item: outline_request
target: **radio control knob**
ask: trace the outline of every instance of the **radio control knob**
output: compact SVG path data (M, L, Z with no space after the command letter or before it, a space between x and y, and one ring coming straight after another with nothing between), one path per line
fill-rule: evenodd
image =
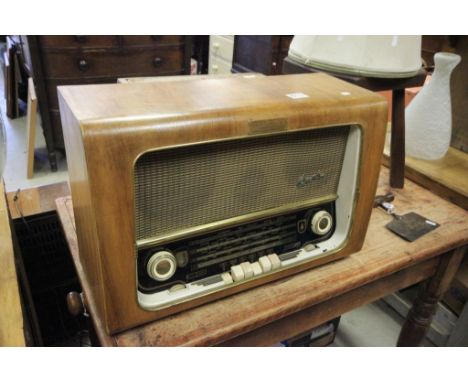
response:
M322 236L326 234L331 230L333 223L333 219L331 215L328 211L322 210L314 214L313 218L311 220L310 226L312 232L318 235Z
M176 259L173 254L168 251L158 251L151 256L147 264L147 272L149 276L153 279L157 281L165 281L171 278L175 274L177 267L177 263Z

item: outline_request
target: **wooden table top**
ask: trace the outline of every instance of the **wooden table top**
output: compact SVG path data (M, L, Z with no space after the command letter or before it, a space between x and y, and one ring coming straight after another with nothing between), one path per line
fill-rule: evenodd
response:
M380 209L375 209L372 214L367 236L362 250L348 257L290 277L280 280L144 325L110 337L104 334L99 318L92 314L95 311L93 297L89 292L80 262L73 216L71 197L57 199L57 208L88 303L89 309L94 320L98 337L103 345L134 346L176 346L180 345L199 346L217 345L270 323L365 285L454 249L468 244L468 212L444 200L412 182L407 180L404 189L394 189L396 213L402 214L413 211L439 223L440 227L410 244L393 234L383 226L393 218ZM378 194L383 194L389 191L388 180L388 169L382 167L379 181Z
M435 193L468 210L468 153L463 152L452 147L451 146L444 157L438 160L426 160L418 159L407 156L405 164L405 171L406 177L431 190ZM389 145L386 145L384 152L384 160L386 164L390 164L390 152Z

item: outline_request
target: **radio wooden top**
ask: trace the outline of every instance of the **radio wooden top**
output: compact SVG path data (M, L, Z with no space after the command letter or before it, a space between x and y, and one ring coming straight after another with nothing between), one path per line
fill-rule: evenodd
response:
M135 125L141 125L154 120L182 120L189 114L197 114L205 118L229 111L229 115L255 113L255 119L264 108L266 114L276 113L284 116L285 112L292 116L305 112L323 116L327 109L344 108L369 104L384 103L384 98L378 94L328 75L320 74L301 74L266 77L252 74L222 78L207 79L202 81L197 80L197 76L188 76L188 81L136 82L138 83L64 86L59 87L60 98L65 100L84 129L98 129L104 125L111 124L131 123Z

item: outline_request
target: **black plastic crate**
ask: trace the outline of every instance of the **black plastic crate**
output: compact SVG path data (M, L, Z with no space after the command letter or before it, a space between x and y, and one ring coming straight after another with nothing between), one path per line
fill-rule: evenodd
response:
M66 294L72 290L79 291L80 287L69 250L67 246L57 215L54 211L14 220L14 226L24 265L25 270L38 319L44 345L53 345L58 342L63 344L68 339L75 337L80 329L80 322L68 312L66 304Z

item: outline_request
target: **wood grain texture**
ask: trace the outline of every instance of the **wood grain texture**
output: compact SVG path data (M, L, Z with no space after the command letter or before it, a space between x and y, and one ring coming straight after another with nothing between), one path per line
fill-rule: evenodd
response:
M55 201L57 198L70 195L70 191L67 181L58 183L20 190L20 192L14 191L8 192L6 196L7 198L8 206L12 219L20 218L22 216L28 216L50 211L55 210Z
M4 184L0 178L0 277L0 346L25 346L25 340L23 328L23 316L15 263L9 216L4 190Z
M257 329L218 344L222 346L271 346L281 341L312 329L353 309L377 300L395 291L408 287L429 277L435 273L439 260L433 258L397 272L353 290L282 318Z
M439 262L438 256L468 243L468 212L442 199L412 182L407 180L404 190L392 190L396 198L394 203L399 213L414 211L438 222L442 226L411 244L393 234L384 227L392 218L380 209L373 210L367 235L362 250L338 261L274 282L150 323L114 336L108 336L98 313L93 293L84 275L75 231L73 227L73 211L70 197L57 200L57 208L84 291L87 296L90 311L98 333L104 344L124 346L145 346L214 345L233 340L237 337L245 335L250 345L256 330L282 319L293 318L302 311L319 312L324 320L328 319L327 314L313 306L329 307L336 303L344 306L335 308L337 313L345 311L343 307L352 308L405 286L418 282L434 273L434 264ZM388 169L382 168L379 180L378 194L384 194L391 190L388 184ZM308 325L321 323L312 317L300 321L299 330ZM408 268L393 279L386 279ZM362 292L356 291L364 286L369 286ZM347 294L350 300L344 297L336 299Z
M468 210L468 153L450 147L446 155L442 159L432 161L406 157L405 174L408 178L456 204L467 210ZM389 160L388 147L384 152L384 164L389 165Z
M254 35L236 35L234 38L234 45L232 61L232 72L236 73L241 72L259 72L268 75L276 75L282 73L282 66L284 58L287 56L289 47L292 40L293 36L289 35L266 35L262 36Z
M149 150L194 143L252 136L251 121L286 118L288 132L312 127L321 128L336 125L359 124L362 132L361 149L362 159L358 170L362 177L358 182L359 194L354 211L354 224L345 247L340 252L303 265L302 269L347 255L361 248L372 207L383 148L387 108L384 97L324 74L305 74L286 76L245 78L241 76L212 80L59 87L59 99L69 165L70 182L74 205L81 260L94 295L100 316L109 333L121 331L246 288L297 272L300 268L290 268L247 283L155 312L145 311L138 306L135 293L136 277L135 266L133 165L138 156ZM302 91L310 97L294 100L285 95Z
M27 177L28 179L33 177L34 163L35 136L36 132L37 106L37 99L32 78L28 78L28 93L27 116Z

